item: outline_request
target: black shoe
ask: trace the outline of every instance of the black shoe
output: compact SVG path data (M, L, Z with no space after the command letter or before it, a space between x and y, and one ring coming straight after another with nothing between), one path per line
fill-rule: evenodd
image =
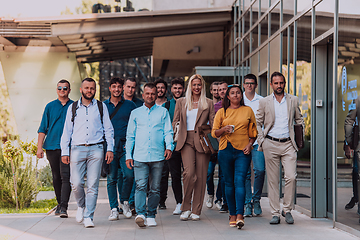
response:
M358 201L353 197L352 197L348 204L345 205L345 209L348 210L352 209L355 205L355 203L356 205Z
M60 218L68 218L68 215L66 210L61 210L60 213Z
M165 203L159 203L159 209L164 210L166 209L166 207Z
M223 204L220 210L218 211L221 213L227 213L228 211L228 205L227 204Z
M271 225L280 224L280 217L276 216L273 216L270 222L269 222Z
M61 211L60 206L61 205L57 205L55 212L55 215L60 215L60 209Z
M282 216L286 218L285 219L286 223L291 224L295 223L294 222L294 220L290 212L284 213L286 212L282 211Z

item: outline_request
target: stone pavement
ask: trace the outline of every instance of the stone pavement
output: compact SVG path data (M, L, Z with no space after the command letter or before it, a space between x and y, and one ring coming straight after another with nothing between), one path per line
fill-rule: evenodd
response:
M105 187L101 187L99 193L99 197L94 219L95 228L91 229L85 229L82 224L78 224L75 220L76 210L77 206L72 195L69 206L69 219L62 219L52 213L50 215L42 214L4 214L0 215L0 240L17 239L29 240L34 239L89 240L94 239L98 240L105 239L122 239L157 240L168 239L175 240L179 239L184 240L194 239L198 240L202 239L206 240L233 239L247 238L253 240L289 239L294 240L328 239L341 240L358 238L346 232L332 228L332 221L325 219L312 219L305 215L295 210L293 214L295 221L295 225L289 225L285 223L284 218L281 218L281 224L273 226L269 224L271 217L267 198L262 198L261 203L263 207L263 215L259 217L246 218L245 225L242 230L228 227L228 214L218 212L215 208L211 209L204 208L201 216L201 220L196 222L190 221L180 221L178 216L171 215L175 206L175 202L172 194L171 187L169 187L169 197L166 203L168 208L165 210L159 210L156 219L158 226L154 228L147 228L141 229L134 223L134 217L130 219L125 219L122 215L120 220L111 222L107 220L110 211Z

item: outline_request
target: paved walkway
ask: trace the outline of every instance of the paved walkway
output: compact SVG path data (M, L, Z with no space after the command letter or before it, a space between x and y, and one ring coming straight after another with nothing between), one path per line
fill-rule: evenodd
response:
M98 240L105 239L121 239L158 240L167 239L174 240L179 239L183 240L198 239L214 240L225 239L236 239L245 238L253 240L289 239L294 240L328 239L341 240L358 238L343 231L332 228L332 222L327 219L312 219L305 215L297 211L292 211L295 221L295 225L289 225L285 223L284 218L281 219L281 224L273 226L268 223L271 218L269 207L268 199L264 197L261 201L263 208L263 213L262 217L246 218L245 227L241 230L228 227L228 214L219 213L215 208L211 209L204 208L201 216L201 220L197 222L189 221L185 222L179 220L179 216L171 215L175 205L171 190L169 193L169 198L167 204L168 210L160 210L156 218L158 226L154 228L149 228L141 229L134 223L134 218L126 219L122 216L120 220L111 222L107 220L110 211L107 199L106 188L100 188L98 203L95 214L95 228L91 229L85 229L82 224L78 224L75 220L76 208L76 204L72 196L69 207L69 219L62 219L52 214L48 215L44 214L8 214L0 215L0 240L17 239L22 239L27 240L34 239L89 240L94 239Z

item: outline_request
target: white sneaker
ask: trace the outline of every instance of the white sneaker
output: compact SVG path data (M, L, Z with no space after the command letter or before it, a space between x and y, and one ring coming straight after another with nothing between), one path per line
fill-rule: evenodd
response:
M84 218L83 222L86 229L87 228L93 228L94 226L94 224L91 218Z
M86 208L78 207L76 215L76 220L79 224L80 223L84 220L84 209Z
M189 218L193 221L196 221L200 220L200 216L196 214L192 213L191 214Z
M174 215L180 215L182 213L181 209L181 205L183 204L179 203L176 205L175 211L174 209L173 214Z
M213 206L213 202L214 196L213 195L209 195L206 202L206 207L208 208L212 208Z
M109 217L108 218L109 222L110 221L118 220L119 218L119 214L117 208L113 208L112 210L111 208L111 213Z
M124 201L123 206L123 214L126 218L130 218L132 217L132 213L130 209L130 205L129 205L128 201Z
M222 207L222 202L221 201L217 201L215 204L217 209L220 210Z
M149 227L156 227L157 225L156 220L155 222L155 218L146 218L146 225Z
M180 215L180 220L185 221L187 221L189 218L191 214L191 211L188 210L188 211L181 212L183 213Z
M146 220L144 215L137 215L135 219L135 223L140 227L145 227L146 225Z

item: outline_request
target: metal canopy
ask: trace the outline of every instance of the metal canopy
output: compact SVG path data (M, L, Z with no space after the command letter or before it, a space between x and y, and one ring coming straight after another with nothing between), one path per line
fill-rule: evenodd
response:
M231 8L212 8L210 9L182 10L170 11L155 11L120 13L112 13L73 15L56 17L38 18L0 19L0 45L2 45L4 50L18 50L29 45L36 46L46 46L57 47L63 51L65 46L68 52L74 52L79 62L90 62L120 59L152 55L153 43L154 37L158 37L222 31L231 20ZM42 40L37 42L34 44L34 40Z

